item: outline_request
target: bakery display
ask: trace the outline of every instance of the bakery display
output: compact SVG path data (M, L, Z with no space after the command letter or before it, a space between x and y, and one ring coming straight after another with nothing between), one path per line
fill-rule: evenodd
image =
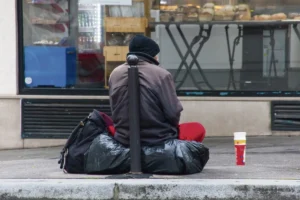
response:
M197 7L193 6L189 6L187 10L185 21L198 21L199 12L198 11Z
M288 16L289 19L293 19L300 16L300 13L289 13Z
M206 9L214 9L215 8L215 4L213 3L208 3L204 4L203 8Z
M288 19L299 20L300 18L300 13L289 13L288 15Z
M200 10L199 17L199 21L212 21L214 17L214 9L210 8L204 8Z
M253 20L258 21L266 21L271 20L271 15L267 15L263 14L264 15L255 15L253 18Z
M236 19L236 20L241 21L246 21L251 20L251 14L249 6L246 4L241 4L237 6Z
M174 4L170 6L165 5L161 6L161 12L160 17L162 22L182 22L186 21L190 22L197 21L203 22L216 21L273 21L287 20L285 19L300 20L300 12L293 12L289 13L281 7L279 7L274 4L267 3L256 5L256 3L247 1L250 4L243 3L237 4L233 4L239 1L222 1L230 4L224 5L219 3L221 2L215 0L214 3L210 2L204 3L202 6L193 4L179 5Z
M185 14L183 13L176 13L174 19L175 22L183 22L185 19Z
M231 5L227 5L221 8L222 9L215 10L214 20L217 21L230 21L234 20L235 14L235 7Z
M169 12L161 12L160 15L160 21L163 22L170 22L171 20L171 16Z
M286 20L287 19L287 15L283 13L277 13L272 15L271 16L271 20Z

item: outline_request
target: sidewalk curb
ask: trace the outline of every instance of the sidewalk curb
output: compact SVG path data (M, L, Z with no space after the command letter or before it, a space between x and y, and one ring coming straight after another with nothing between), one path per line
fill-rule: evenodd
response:
M281 200L300 200L300 180L237 180L231 179L225 180L209 179L211 180L195 179L137 179L133 180L91 179L24 179L0 179L0 199L3 200L90 200L137 200L157 199L162 200L168 199L177 200L191 200L195 199L212 200L235 200L239 199L248 200L260 200L264 199Z

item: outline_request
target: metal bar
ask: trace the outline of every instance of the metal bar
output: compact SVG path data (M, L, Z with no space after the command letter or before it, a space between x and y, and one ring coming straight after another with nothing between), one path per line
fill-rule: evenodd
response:
M169 25L166 25L165 27L168 34L175 48L179 55L179 56L184 64L187 70L189 70L189 67L186 61L186 57L185 59L181 52L179 47L171 31L170 30ZM182 66L179 66L179 67L176 73L177 76L174 77L175 82L176 80L178 75L182 68ZM194 77L195 76L191 76L193 82L196 83L196 81ZM201 88L197 88L200 90L201 90ZM177 86L176 89L179 89ZM181 85L183 84L179 85L179 88ZM189 55L185 56L188 57L188 56Z
M177 27L179 33L188 49L187 54L188 56L190 53L193 59L189 66L189 68L185 74L183 78L184 82L188 74L192 77L193 77L193 73L191 73L191 70L194 64L195 63L203 79L205 84L212 90L214 90L212 86L211 86L202 69L197 59L204 45L208 40L210 37L211 30L212 26L210 26L208 30L204 30L204 28L202 24L200 27L199 35L194 38L191 43L191 45L188 44L187 40L182 31L180 27ZM201 39L201 41L198 48L195 55L192 50L192 49L194 45L200 41ZM197 88L201 88L198 84L198 82L194 82L194 83ZM207 35L208 36L203 36L203 32L206 31Z
M297 27L297 24L294 24L293 27L296 34L299 40L300 40L300 33Z
M187 48L187 51L179 66L178 70L177 70L175 75L174 78L176 80L182 68L184 63L185 63L187 59L189 54L192 54L193 57L193 52L192 50L194 46L197 42L201 40L201 37L203 29L200 28L200 30L199 35L195 37L192 41L190 45L188 43L183 33L182 32L180 25L176 26L176 27L184 42ZM188 74L189 75L192 76L192 80L196 86L197 84L196 80L193 75L190 71L190 67L186 65L187 72L186 72L184 76L180 82L176 87L178 89L180 88L186 79ZM202 89L199 85L199 88L197 89Z
M128 73L128 86L129 108L129 120L130 140L130 144L131 166L131 173L136 174L140 174L142 173L141 164L141 153L140 130L140 92L139 77L137 65L139 60L137 56L133 55L129 55L127 58L127 63L129 64Z
M274 53L275 47L275 41L274 34L275 30L271 28L270 31L270 42L272 55L271 53L271 59L269 71L269 77L271 80L271 76L272 68L273 66L274 72L274 76L277 77L277 71L276 64L275 51Z
M182 25L186 24L187 25L206 25L204 24L211 25L228 25L232 24L233 25L242 25L250 27L270 26L285 25L296 25L300 24L300 22L298 21L212 21L208 22L149 22L149 25L172 25L170 24L178 25L176 24Z
M229 90L232 83L232 85L234 90L236 90L236 88L234 76L234 72L233 68L235 53L236 47L239 43L240 42L240 38L243 37L242 34L242 29L239 25L238 28L238 35L234 40L233 44L233 48L231 52L231 49L229 35L228 31L229 27L230 26L226 26L225 29L227 44L228 51L229 57L230 70L229 75L229 79L228 83L227 90Z

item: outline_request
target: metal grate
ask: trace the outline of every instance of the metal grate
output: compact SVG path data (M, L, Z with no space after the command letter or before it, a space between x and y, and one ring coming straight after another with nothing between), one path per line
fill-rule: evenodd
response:
M275 101L271 103L271 129L275 131L300 131L300 101Z
M109 100L70 100L50 99L46 100L42 99L22 99L22 138L67 138L78 123L87 116L91 112L96 109L107 114L111 117L111 112L109 102Z

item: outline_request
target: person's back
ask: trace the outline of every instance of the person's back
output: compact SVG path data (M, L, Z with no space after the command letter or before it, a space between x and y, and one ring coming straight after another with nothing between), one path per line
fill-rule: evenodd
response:
M136 36L132 41L130 47L130 53L138 56L140 61L138 65L140 86L140 126L141 142L144 144L157 144L166 140L178 138L178 127L180 118L180 114L183 109L181 104L177 97L172 76L168 71L158 66L158 62L154 58L159 52L159 48L153 44L153 41L143 36ZM112 114L112 118L115 126L116 132L114 136L116 140L126 145L129 144L129 114L128 89L128 64L125 63L113 70L110 76L109 83L110 99Z

